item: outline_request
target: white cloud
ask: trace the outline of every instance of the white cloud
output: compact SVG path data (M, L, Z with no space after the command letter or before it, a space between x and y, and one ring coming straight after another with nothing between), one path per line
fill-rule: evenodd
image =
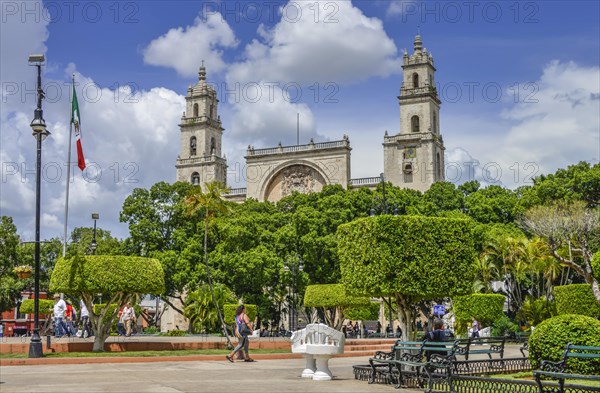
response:
M390 17L400 15L404 15L408 13L410 14L415 12L418 8L417 9L418 5L416 1L408 0L395 0L390 2L386 11L386 16Z
M200 16L196 17L192 26L173 28L160 37L153 40L143 51L145 63L158 66L173 67L181 76L190 77L196 75L201 61L205 59L205 64L212 72L217 72L225 68L225 63L222 58L222 49L235 48L238 44L233 31L223 17L218 13L213 13L204 18Z
M463 178L467 173L465 169L469 162L479 163L469 177L456 183L475 178L484 184L500 184L510 188L532 184L531 179L542 174L551 173L583 160L594 163L600 159L600 120L598 109L600 102L600 67L584 67L571 62L565 63L554 61L544 66L540 79L528 87L526 94L520 95L517 103L504 102L497 105L506 108L497 112L477 113L452 113L450 117L442 118L442 124L451 124L441 128L448 148L446 162L453 162L463 167ZM507 89L507 95L514 99L514 85ZM455 173L455 168L446 168Z
M347 1L329 1L325 2L291 2L281 9L282 18L279 23L270 30L261 25L257 31L263 40L254 39L245 49L246 61L230 66L228 81L279 81L284 83L292 81L305 85L310 85L316 82L355 83L373 76L385 76L401 70L396 47L392 39L385 32L381 20L365 16L362 11Z
M78 85L77 91L82 119L82 144L87 167L83 173L75 166L73 179L70 185L69 217L69 233L75 226L90 226L90 212L99 212L103 220L99 225L119 236L127 235L127 228L118 222L120 209L126 197L137 187L148 187L161 180L174 181L175 167L164 163L174 163L179 149L179 132L178 123L185 106L184 98L171 90L160 88L132 93L127 85L116 91L97 87L92 79L75 72ZM0 157L3 165L2 190L0 201L1 214L14 217L24 238L32 238L35 189L35 142L29 124L33 115L33 103L27 103L28 108L12 111L2 118L0 141ZM42 145L42 234L44 238L62 236L67 173L66 161L68 146L69 124L65 114L69 114L68 86L56 103L44 102L44 117L51 134ZM71 163L76 162L75 142L73 143ZM62 81L47 79L44 83L62 85ZM72 64L67 69L69 74L75 70ZM85 90L84 86L96 86Z

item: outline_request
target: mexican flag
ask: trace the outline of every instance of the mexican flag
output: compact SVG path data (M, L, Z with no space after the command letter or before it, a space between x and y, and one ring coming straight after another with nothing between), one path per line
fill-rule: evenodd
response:
M73 85L72 108L72 113L71 122L75 128L76 143L78 162L78 167L83 171L86 166L82 148L81 140L80 117L78 102L74 85Z

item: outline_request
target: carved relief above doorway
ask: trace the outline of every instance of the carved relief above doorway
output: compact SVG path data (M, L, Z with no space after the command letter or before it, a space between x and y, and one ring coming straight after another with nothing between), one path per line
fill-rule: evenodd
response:
M298 192L304 194L315 192L319 192L327 183L321 174L316 170L306 165L296 164L284 168L275 174L268 183L269 185L266 190L265 199L271 201L275 201L290 195L294 192Z

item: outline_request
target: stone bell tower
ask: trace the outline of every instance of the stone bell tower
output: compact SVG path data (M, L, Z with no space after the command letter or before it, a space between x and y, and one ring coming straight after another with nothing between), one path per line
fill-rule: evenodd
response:
M425 191L435 182L444 180L444 147L439 124L440 101L434 82L435 69L432 55L422 46L421 35L416 35L414 43L414 52L410 57L405 49L403 59L403 80L398 99L400 106L400 132L395 135L388 135L387 130L384 139L384 172L386 180L397 186Z
M176 175L177 181L185 181L201 185L215 180L226 184L227 164L225 158L221 156L221 147L223 130L218 112L218 102L216 90L206 82L206 70L203 62L199 72L199 80L195 86L189 86L186 97L186 110L183 114L179 125L180 129L180 153L176 161Z

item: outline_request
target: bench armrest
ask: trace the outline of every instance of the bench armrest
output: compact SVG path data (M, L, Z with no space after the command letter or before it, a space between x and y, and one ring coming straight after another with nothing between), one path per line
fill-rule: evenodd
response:
M374 356L373 357L374 360L393 360L394 358L394 351L389 352L383 351L376 351Z
M406 352L401 354L399 361L409 362L414 363L419 363L422 361L423 355L422 351L418 351L420 352L414 354L408 353Z
M553 372L564 373L566 370L567 366L566 361L554 362L546 360L544 360L541 365L539 371L544 371Z
M434 367L442 367L446 368L451 367L453 363L457 360L456 359L455 355L451 355L445 356L438 354L432 354L430 357L429 361L427 363Z

